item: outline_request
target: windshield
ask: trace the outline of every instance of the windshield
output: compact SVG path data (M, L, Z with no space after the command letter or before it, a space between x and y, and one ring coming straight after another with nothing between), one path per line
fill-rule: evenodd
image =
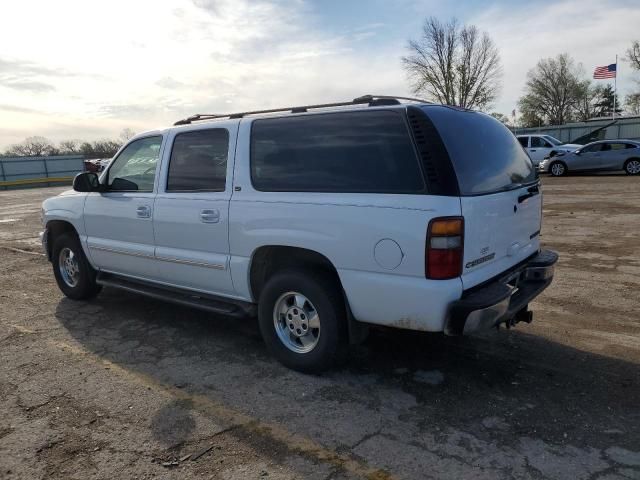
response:
M555 146L561 145L564 143L553 137L549 135L545 135L544 138Z
M537 181L537 174L530 159L512 132L500 122L490 116L478 112L443 106L428 106L422 108L430 118L441 136L456 172L461 195L477 195L491 193L516 188L521 185Z

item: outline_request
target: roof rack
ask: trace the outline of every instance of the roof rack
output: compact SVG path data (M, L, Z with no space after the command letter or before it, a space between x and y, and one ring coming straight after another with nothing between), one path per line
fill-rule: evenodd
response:
M400 100L423 103L431 103L424 100L410 97L375 95L364 95L347 102L341 102L290 107L251 111L237 113L223 114L196 114L178 121L173 124L176 126L189 124L195 121L200 121L224 118L235 119L251 115L281 112L304 113L312 109L317 109L356 105L367 104L370 106L375 106L396 105L400 104Z

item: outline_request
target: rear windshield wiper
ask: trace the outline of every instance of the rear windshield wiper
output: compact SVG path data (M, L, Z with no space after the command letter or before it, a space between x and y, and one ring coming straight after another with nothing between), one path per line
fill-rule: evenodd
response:
M518 198L518 203L521 203L530 198L538 194L540 190L538 185L533 185L527 189L527 194L520 195Z

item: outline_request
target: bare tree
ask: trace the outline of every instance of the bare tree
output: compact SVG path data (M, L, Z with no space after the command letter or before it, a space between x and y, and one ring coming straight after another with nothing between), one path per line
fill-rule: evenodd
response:
M82 141L75 139L71 139L69 140L65 140L60 142L58 148L59 152L64 155L75 154L80 153L80 148Z
M626 58L630 63L633 68L640 71L640 41L636 40L632 42L632 46L627 50L627 56Z
M56 153L56 149L50 141L44 137L40 136L32 136L27 138L19 144L13 145L7 149L5 153L6 155L25 156L42 156Z
M474 26L460 25L455 18L444 24L434 17L430 17L425 20L421 36L416 40L409 40L410 54L402 58L403 65L411 82L414 94L423 94L428 98L444 104L478 109L485 108L495 100L499 92L502 69L498 51L494 43L487 33L481 32Z
M625 96L625 110L629 113L633 115L640 115L640 93L633 93Z
M566 53L553 58L542 59L537 63L536 67L528 72L528 77L525 88L525 94L519 101L519 108L525 118L536 118L554 125L561 124L571 119L574 108L584 93L585 83L579 78L584 74L581 65L576 65L572 58Z
M512 122L510 118L507 116L501 113L497 112L490 113L490 117L491 116L499 121L505 125L510 126L511 126Z
M135 134L136 133L132 129L127 127L122 130L119 136L120 140L124 143L128 142Z

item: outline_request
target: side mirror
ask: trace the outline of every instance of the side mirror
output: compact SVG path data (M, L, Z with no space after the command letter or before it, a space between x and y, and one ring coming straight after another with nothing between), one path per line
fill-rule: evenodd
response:
M73 190L80 192L92 192L101 190L100 186L99 178L97 174L92 172L83 172L78 174L74 177L73 184Z

